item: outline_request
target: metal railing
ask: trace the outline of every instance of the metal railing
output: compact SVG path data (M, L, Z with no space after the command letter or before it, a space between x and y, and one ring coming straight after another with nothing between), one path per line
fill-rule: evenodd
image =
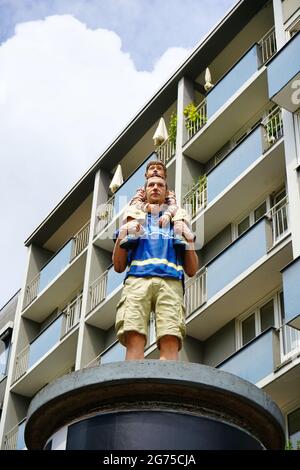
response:
M17 424L7 433L5 435L4 439L3 450L16 450L18 437L19 424Z
M267 217L271 220L272 224L273 242L274 246L289 230L288 207L288 201L287 197L285 197L272 207L267 213Z
M280 332L282 344L282 352L283 358L286 356L291 356L300 352L300 331L288 325L284 325L280 327Z
M207 179L199 182L195 184L183 198L183 205L184 207L192 218L199 212L202 210L204 210L207 204Z
M90 221L89 221L75 234L74 239L74 241L72 259L79 255L84 249L88 244L89 239Z
M24 348L17 354L16 359L14 373L12 382L14 383L15 382L21 377L25 374L28 368L29 354L30 350L30 346L29 344Z
M28 306L37 296L39 287L40 275L40 273L34 277L34 278L26 287L25 295L25 299L24 308Z
M176 149L175 143L168 139L162 143L156 150L156 154L157 154L159 160L163 162L166 165L172 158L175 155Z
M186 117L185 120L185 124L187 131L187 140L188 140L192 137L206 124L207 120L207 102L205 98L196 108L196 109L193 120L190 119L192 118Z
M86 368L94 367L100 364L101 362L101 354L103 353L101 353L98 355L83 367Z
M108 270L107 270L93 282L90 286L90 306L89 311L91 311L92 310L104 300L106 296L107 286L107 282Z
M207 268L203 267L198 271L194 277L188 280L185 284L185 300L186 312L187 316L197 309L206 302L207 298L206 286L206 282Z
M258 42L259 45L261 50L262 58L262 63L265 64L277 51L276 38L275 31L275 27L273 26Z
M66 334L79 322L81 313L82 301L82 292L76 299L71 302L63 309L62 314L64 314L66 319L65 327L62 336Z
M96 233L99 233L110 223L114 216L115 196L113 195L105 204L101 204L98 208L97 210L97 214L98 222L96 228Z
M283 135L283 126L281 108L275 107L269 114L266 118L262 120L262 124L264 127L266 150L279 140Z
M68 261L70 262L81 253L88 244L89 236L90 224L90 220L73 236L73 243L71 259ZM24 309L37 297L39 289L40 273L38 273L34 278L34 279L29 282L26 287L25 294ZM56 254L57 255L61 250L58 250ZM56 257L54 255L53 259Z

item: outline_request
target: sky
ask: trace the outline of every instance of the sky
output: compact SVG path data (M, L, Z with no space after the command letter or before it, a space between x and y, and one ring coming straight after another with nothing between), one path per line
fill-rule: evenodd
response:
M24 241L62 198L97 159L115 137L178 67L200 41L237 1L231 0L0 0L0 215L2 220L0 234L0 309L24 283L27 255Z

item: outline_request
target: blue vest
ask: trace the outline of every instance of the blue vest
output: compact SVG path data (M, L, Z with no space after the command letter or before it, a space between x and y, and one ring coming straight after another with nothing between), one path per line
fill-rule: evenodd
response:
M159 227L159 220L161 213L157 215L148 214L144 225L145 233L139 240L136 248L128 251L128 268L126 276L146 277L153 276L171 278L182 280L184 279L183 261L181 256L174 248L174 232L172 226L163 227Z

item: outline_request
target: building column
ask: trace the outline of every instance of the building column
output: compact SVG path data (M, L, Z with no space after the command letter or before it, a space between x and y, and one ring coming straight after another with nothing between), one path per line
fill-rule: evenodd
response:
M175 185L175 190L178 204L180 205L182 202L182 178L183 156L182 148L185 144L187 132L185 125L185 118L183 114L184 109L189 103L194 101L194 86L192 81L186 77L182 77L178 83L177 111L177 126L176 149L176 162Z

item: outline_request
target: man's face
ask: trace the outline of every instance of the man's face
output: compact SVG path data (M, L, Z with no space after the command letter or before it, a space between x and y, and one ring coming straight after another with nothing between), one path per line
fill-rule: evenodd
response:
M151 204L163 204L167 193L166 182L163 178L155 176L154 177L150 177L147 182L146 191L146 197L147 201Z
M149 178L155 176L162 177L160 178L165 178L165 173L164 169L161 165L157 164L158 165L154 164L148 168L146 177Z

